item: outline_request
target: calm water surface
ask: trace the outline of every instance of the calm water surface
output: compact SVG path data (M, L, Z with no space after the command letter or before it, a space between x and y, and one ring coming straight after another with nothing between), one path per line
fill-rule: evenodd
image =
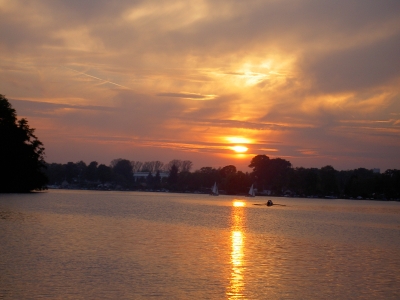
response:
M14 195L0 194L0 299L400 299L400 202L389 202L279 198L247 198L226 196L212 197L205 195L127 192L104 192L51 190L45 193ZM265 203L269 199L284 206L267 207L253 204Z

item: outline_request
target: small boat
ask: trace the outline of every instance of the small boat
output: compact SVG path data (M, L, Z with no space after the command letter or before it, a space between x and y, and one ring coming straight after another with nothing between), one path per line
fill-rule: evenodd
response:
M247 197L255 197L255 193L253 185L250 187L250 189L248 193Z
M215 183L211 190L211 194L209 195L214 196L219 196L218 188L216 182Z

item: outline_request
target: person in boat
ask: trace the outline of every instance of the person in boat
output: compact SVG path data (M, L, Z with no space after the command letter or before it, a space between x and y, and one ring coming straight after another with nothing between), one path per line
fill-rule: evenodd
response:
M268 200L266 205L268 206L272 206L273 204L272 200Z

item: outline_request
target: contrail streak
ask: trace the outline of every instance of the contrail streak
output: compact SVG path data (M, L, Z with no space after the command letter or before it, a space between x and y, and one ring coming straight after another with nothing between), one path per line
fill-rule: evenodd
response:
M121 85L117 83L106 80L92 75L90 75L86 73L72 69L73 68L65 67L64 65L64 68L68 69L75 72L79 74L85 75L85 76L93 78L97 80L103 81L103 83L101 84L108 83L127 89L131 89L131 88Z

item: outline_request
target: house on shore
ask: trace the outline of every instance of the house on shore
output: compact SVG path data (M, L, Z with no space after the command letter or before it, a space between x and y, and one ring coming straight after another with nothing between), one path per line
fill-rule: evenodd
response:
M156 176L157 172L135 172L133 175L134 181L141 181L146 179L149 175L150 174L154 177ZM169 174L169 172L159 172L161 180L165 179L163 178L168 178Z

